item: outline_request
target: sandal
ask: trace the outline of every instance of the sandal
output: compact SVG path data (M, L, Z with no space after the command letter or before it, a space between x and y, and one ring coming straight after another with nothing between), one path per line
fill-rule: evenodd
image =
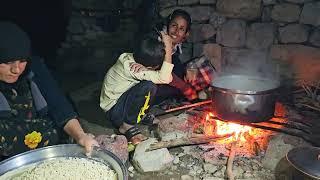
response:
M149 126L153 125L154 119L155 119L155 115L151 113L146 113L142 118L141 120L141 124L145 125L149 125Z
M147 139L147 137L144 137L146 138L140 140L139 142L134 143L131 141L133 137L135 137L135 136L140 134L142 135L140 130L136 127L132 127L128 129L124 134L127 139L127 140L132 142L133 145L136 145Z

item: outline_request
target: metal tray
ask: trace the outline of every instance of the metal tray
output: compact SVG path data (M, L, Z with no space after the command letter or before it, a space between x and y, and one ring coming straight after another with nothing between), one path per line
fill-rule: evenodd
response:
M29 151L22 153L12 157L0 162L0 176L10 171L18 168L22 168L31 164L38 163L48 159L66 157L74 157L87 158L93 160L102 162L109 165L117 174L119 180L128 180L128 172L126 167L119 158L112 153L106 150L103 150L99 148L94 148L94 149L90 158L86 156L84 148L76 144L62 144L60 145L50 146Z

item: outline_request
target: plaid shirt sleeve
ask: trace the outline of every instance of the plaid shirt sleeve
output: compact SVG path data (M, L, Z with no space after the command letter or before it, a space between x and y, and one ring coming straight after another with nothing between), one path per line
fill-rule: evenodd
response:
M215 75L215 70L208 59L204 56L201 57L201 58L194 61L195 64L198 69L197 79L191 84L193 88L197 91L198 91L202 90L210 85Z

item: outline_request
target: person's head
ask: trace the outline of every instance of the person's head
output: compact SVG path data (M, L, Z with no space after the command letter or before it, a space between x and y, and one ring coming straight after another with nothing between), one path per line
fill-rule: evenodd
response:
M154 69L162 65L164 59L165 53L164 46L163 42L159 41L156 37L153 37L149 35L147 35L140 40L138 44L135 48L133 54L134 58L137 63L141 64L146 67Z
M185 11L181 9L175 9L167 18L167 31L169 35L173 38L173 43L176 44L181 43L186 40L190 33L191 23L191 18L188 12Z
M15 83L23 73L25 71L27 63L31 56L31 43L29 38L27 34L15 24L8 22L0 22L0 81L8 83Z

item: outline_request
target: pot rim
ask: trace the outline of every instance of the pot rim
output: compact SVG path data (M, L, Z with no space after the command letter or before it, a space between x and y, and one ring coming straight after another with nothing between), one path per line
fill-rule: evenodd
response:
M259 80L258 79L276 82L277 84L276 86L269 89L257 91L258 90L246 90L232 89L218 86L214 85L216 83L212 82L211 84L211 88L212 87L218 91L220 91L223 93L232 93L248 95L263 94L270 94L279 89L280 89L280 83L278 80L274 80L267 78L259 76L242 75L238 74L233 74L231 75L224 75L217 77L218 78L213 81L218 80L219 80L219 78L229 77L230 78L246 78L248 77Z
M241 90L231 89L223 88L211 85L214 89L215 90L219 91L223 93L231 93L235 94L252 95L269 94L271 94L281 88L279 87L281 86L279 86L275 88L270 89L262 91L249 91Z

